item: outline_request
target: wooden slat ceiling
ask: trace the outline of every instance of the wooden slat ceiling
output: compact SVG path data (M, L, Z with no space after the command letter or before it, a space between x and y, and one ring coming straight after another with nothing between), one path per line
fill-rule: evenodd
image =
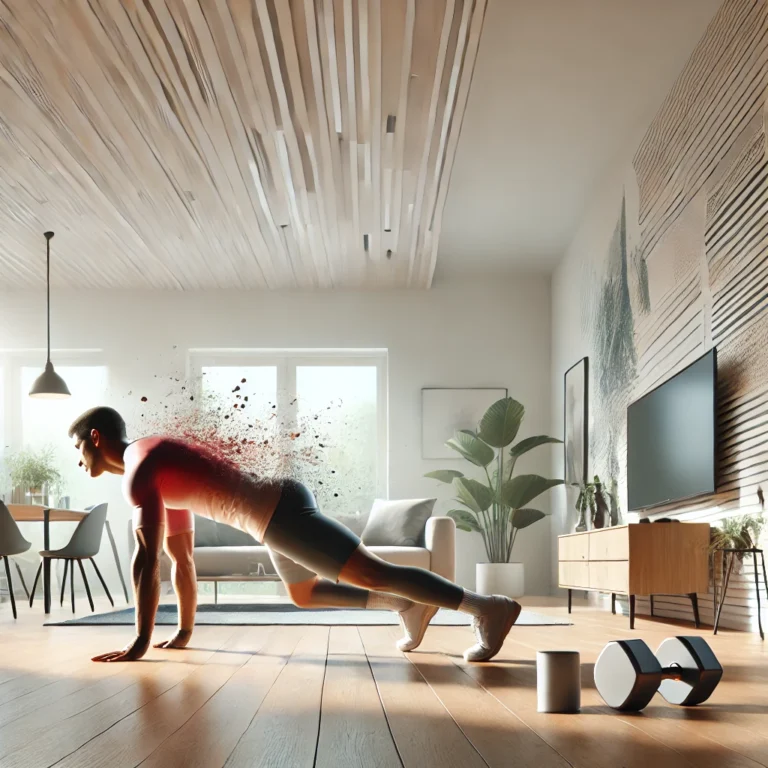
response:
M480 37L487 0L0 0L0 288L40 288L45 276L43 230L52 229L52 283L57 286L167 289L262 288L429 287L433 275L443 207Z

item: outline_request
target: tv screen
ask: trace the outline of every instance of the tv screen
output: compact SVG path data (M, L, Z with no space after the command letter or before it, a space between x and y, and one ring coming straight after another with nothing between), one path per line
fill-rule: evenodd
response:
M716 442L716 351L713 349L676 375L629 406L627 413L628 507L634 511L714 492L716 488L715 446Z

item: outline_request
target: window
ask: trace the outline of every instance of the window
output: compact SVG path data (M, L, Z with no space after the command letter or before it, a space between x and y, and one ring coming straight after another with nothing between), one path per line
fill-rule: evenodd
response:
M29 390L42 369L38 356L16 355L5 358L0 379L0 393L5 392L4 409L6 417L1 425L5 455L22 448L35 450L52 448L56 468L61 474L62 482L54 503L68 503L73 508L81 508L94 502L94 482L77 466L76 455L66 431L72 421L85 410L105 400L107 385L107 368L92 361L93 355L81 358L57 356L56 370L68 384L73 397L63 400L32 399L28 395ZM0 489L9 499L12 488Z
M260 474L287 474L304 482L313 490L323 511L331 516L368 512L375 497L387 495L386 453L387 445L386 350L305 351L301 350L214 351L192 350L191 368L200 385L199 407L208 413L205 424L215 423L221 435L233 442L246 441L253 444L243 455L242 466Z

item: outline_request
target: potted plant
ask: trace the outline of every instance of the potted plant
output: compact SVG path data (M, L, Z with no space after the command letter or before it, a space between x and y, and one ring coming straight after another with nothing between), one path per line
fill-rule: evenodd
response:
M473 479L456 470L440 470L429 472L425 476L453 486L461 507L447 513L454 519L459 530L481 533L489 562L476 565L477 591L486 594L504 594L513 598L524 594L524 577L523 564L510 562L513 549L519 531L544 518L546 513L527 506L545 491L564 482L532 474L513 475L517 459L534 448L549 443L561 443L558 439L542 435L530 437L513 444L524 417L524 407L512 398L504 398L491 405L481 419L477 431L461 430L445 444L474 466L483 471L484 477L480 480Z
M751 549L757 547L765 521L762 513L758 515L748 515L732 517L721 520L719 526L711 528L709 549L714 569L712 576L714 582L717 572L717 565L714 561L717 552L724 549ZM721 583L725 578L725 564L726 560L720 551L719 563ZM741 569L744 553L737 553L734 568L738 573Z
M12 487L27 497L38 498L44 502L48 494L59 488L61 483L61 475L55 466L53 447L45 447L36 451L32 449L23 449L10 455L6 461L10 482Z
M595 475L592 482L572 484L579 492L575 506L579 516L574 532L583 532L589 530L589 526L596 529L618 525L620 521L620 512L618 504L618 496L615 479L611 481L611 491L607 490L597 474Z

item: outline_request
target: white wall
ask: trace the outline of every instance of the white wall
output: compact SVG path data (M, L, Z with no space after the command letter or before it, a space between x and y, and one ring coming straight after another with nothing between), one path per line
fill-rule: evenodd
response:
M768 478L765 423L759 416L768 406L768 311L758 297L768 296L768 274L764 273L766 209L762 203L768 194L764 173L768 163L768 64L754 53L764 49L768 36L765 24L766 0L753 3L725 0L657 112L628 143L588 200L582 220L552 281L552 431L563 433L563 372L584 355L590 356L590 474L614 471L626 511L626 406L716 346L719 360L718 486L716 494L650 511L648 516L661 515L716 523L729 516L764 513L763 491ZM745 629L756 628L756 603L751 563L730 581L722 625ZM574 497L561 488L553 497L553 529L556 534L574 530ZM686 598L657 600L658 615L689 619L691 610ZM702 596L702 620L712 621L712 597ZM554 472L563 472L562 453L554 452ZM743 11L745 18L736 25L731 14ZM556 580L556 557L552 557L552 578ZM643 600L637 612L646 612L649 604Z
M64 293L54 290L52 300L54 349L101 348L109 372L111 403L119 408L126 402L127 393L152 388L155 375L168 375L185 369L185 353L188 348L387 348L389 352L389 494L391 498L439 496L438 513L448 509L448 489L422 477L425 472L452 464L448 462L421 460L421 388L427 386L504 386L528 408L522 435L547 433L549 421L550 353L550 290L548 277L535 276L513 279L507 276L437 286L428 292L277 294L251 293ZM0 349L40 348L45 344L44 301L42 295L0 294ZM525 563L528 594L547 594L550 588L550 527L547 519L520 533L516 556ZM118 479L110 477L94 480L94 499L108 499L122 557L127 558L125 534L129 510L120 498ZM474 564L483 559L482 543L477 536L458 532L457 579L463 586L474 586ZM525 468L547 474L550 456L543 450L526 458Z

